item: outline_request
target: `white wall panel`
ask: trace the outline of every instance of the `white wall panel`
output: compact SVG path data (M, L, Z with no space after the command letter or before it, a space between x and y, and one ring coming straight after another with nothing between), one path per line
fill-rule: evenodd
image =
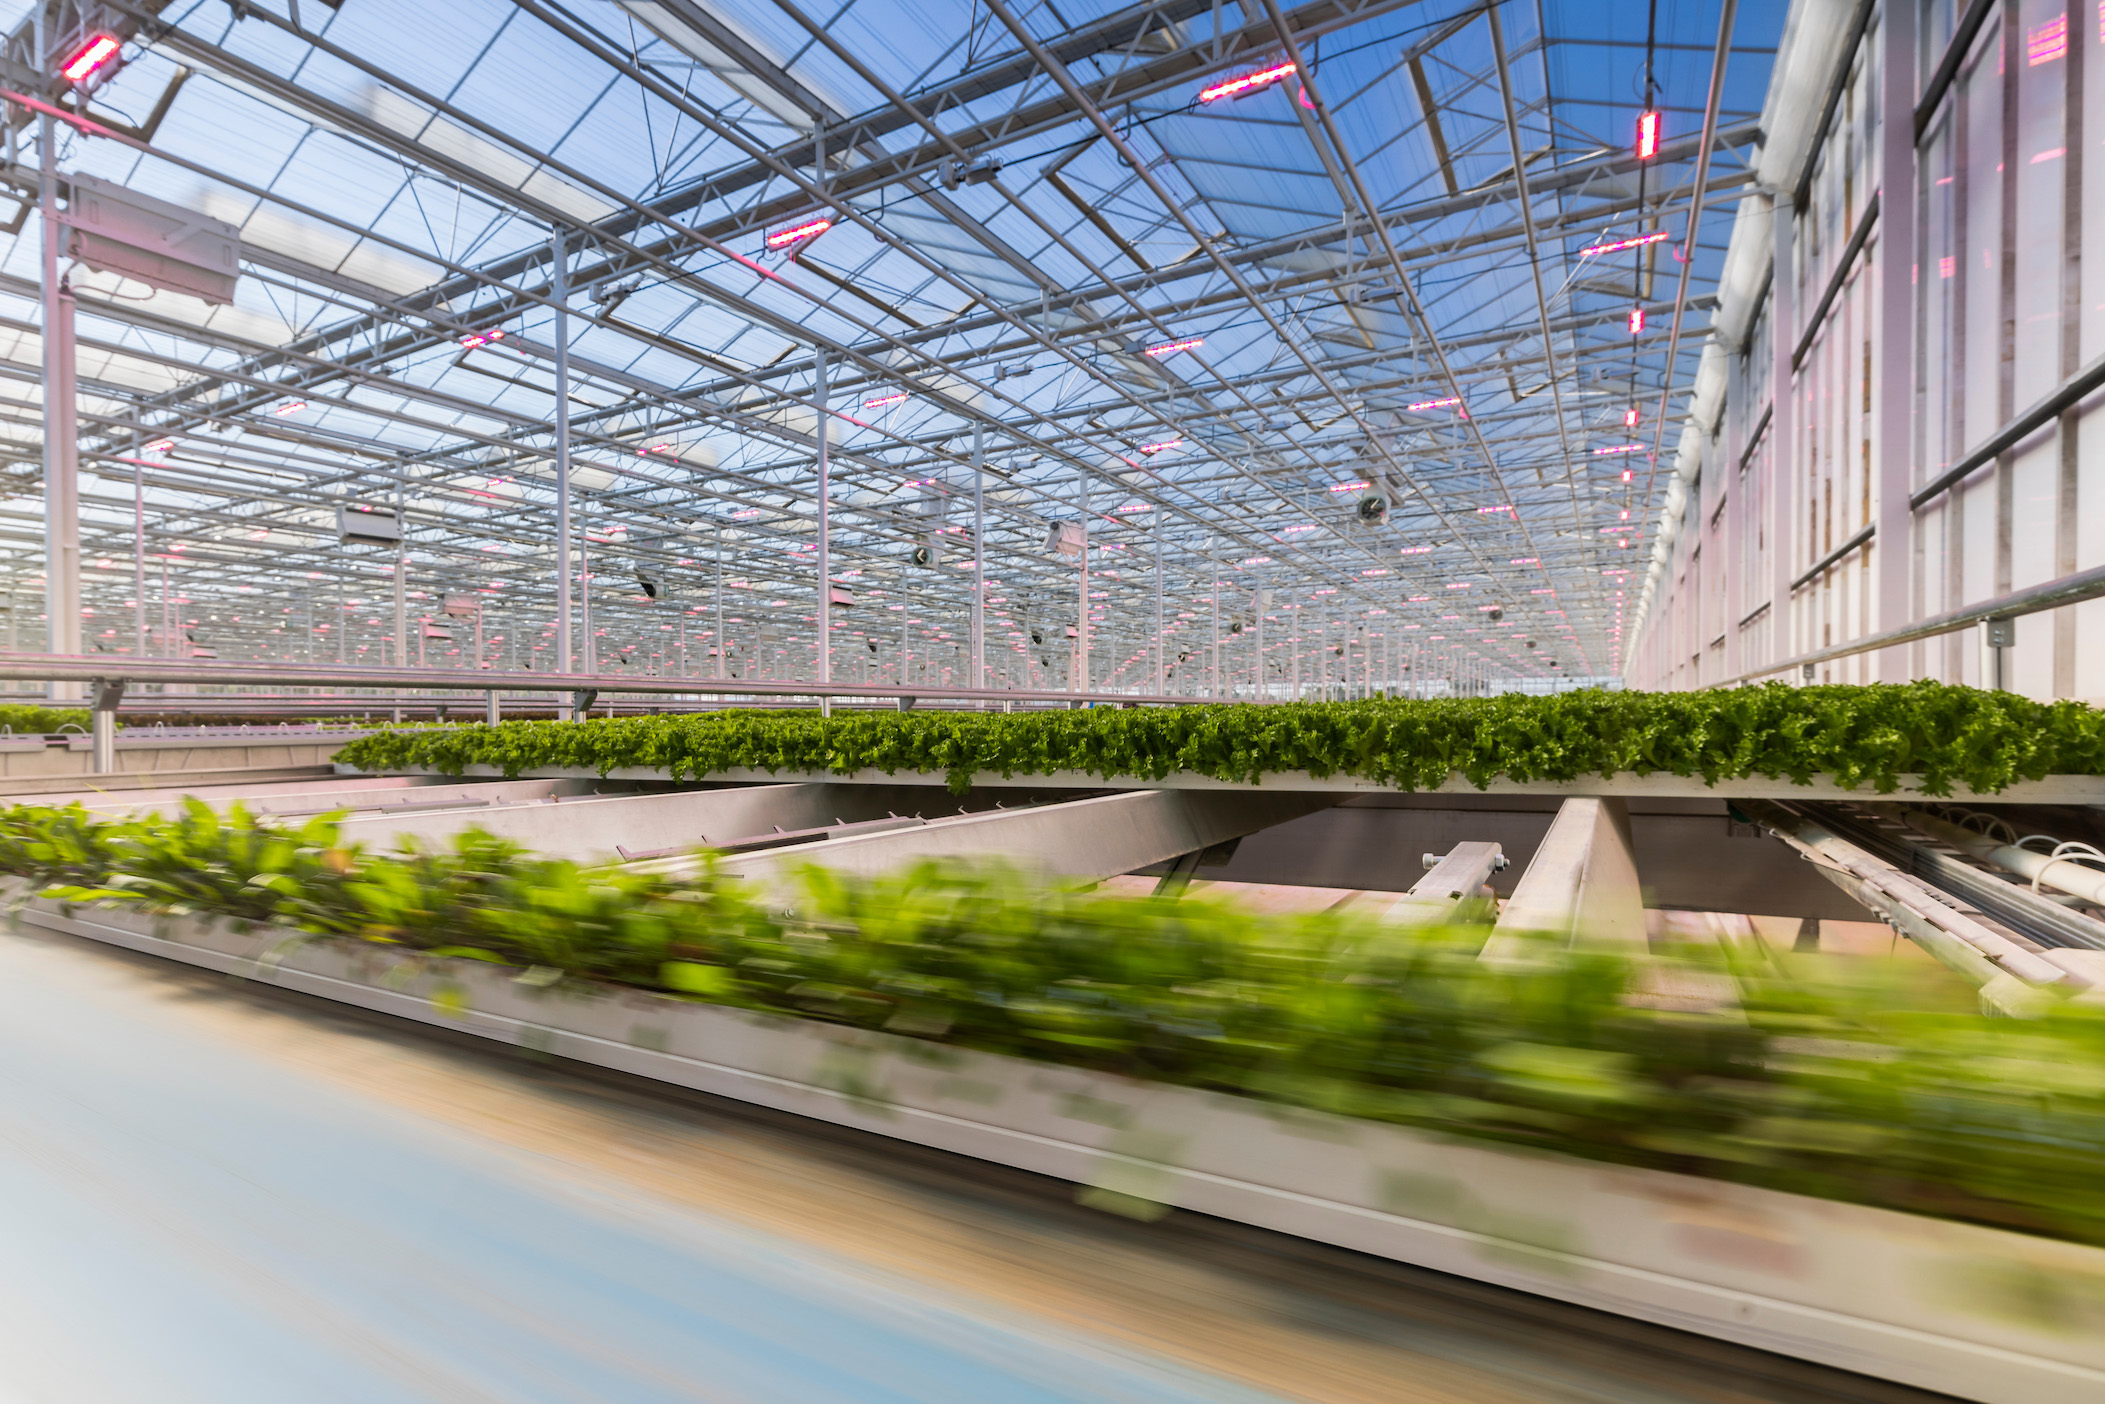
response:
M1727 384L1731 458L1711 463L1706 513L1728 493L1745 501L1679 541L1639 640L1672 639L1658 654L1664 685L1691 686L1691 663L1723 629L1737 632L1739 671L1861 637L1881 626L1876 564L1883 549L1908 551L1906 618L1938 613L2105 563L2105 395L2038 432L1914 514L1912 539L1853 550L1795 592L1778 618L1747 616L1774 591L1778 560L1795 578L1878 518L1877 475L1883 449L1872 407L1893 376L1906 376L1913 396L1907 470L1917 491L2105 350L2105 5L2053 0L2005 0L1988 15L1916 145L1913 245L1891 248L1881 219L1824 311L1818 308L1870 200L1880 189L1880 17L1851 57L1836 113L1814 146L1806 197L1794 212L1787 290L1800 315L1822 314L1810 338L1800 322L1787 339L1807 347L1787 385L1789 442L1746 439L1769 404L1767 333L1773 290L1758 309L1731 309L1730 325L1752 327ZM2006 680L2027 695L2105 698L2105 601L2022 619ZM1978 684L1985 681L1978 639L1970 632L1910 647L1915 675ZM1941 62L1963 5L1957 0L1885 0L1916 4L1920 57L1910 91ZM1877 336L1880 279L1903 276L1914 289L1911 344L1886 348ZM1870 654L1821 664L1822 680L1871 680ZM1720 612L1727 577L1745 607L1732 619ZM1732 670L1706 658L1702 680L1715 682ZM1722 568L1699 570L1699 546ZM1788 501L1782 521L1768 505Z

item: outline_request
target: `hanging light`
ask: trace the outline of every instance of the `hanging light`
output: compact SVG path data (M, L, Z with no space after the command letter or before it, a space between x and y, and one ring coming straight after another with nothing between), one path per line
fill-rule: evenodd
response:
M1645 315L1643 307L1634 307L1629 314L1628 327L1630 334L1634 336L1642 333L1645 325Z
M771 233L765 238L766 247L772 251L777 251L807 242L821 235L832 227L833 223L830 218L817 217L794 226Z
M1242 74L1204 88L1198 96L1199 103L1209 103L1225 98L1240 98L1269 87L1296 71L1296 66L1291 60L1276 65Z
M1196 348L1203 345L1203 338L1193 337L1145 347L1142 353L1150 357L1161 357Z
M1669 237L1668 231L1657 231L1649 234L1587 246L1578 251L1581 257L1598 256L1645 246L1662 241Z
M1661 138L1663 115L1660 111L1653 109L1641 113L1638 122L1635 152L1637 160L1650 160L1657 155Z
M78 84L99 71L118 55L122 45L118 39L106 33L97 33L89 36L61 67L60 75L69 82Z

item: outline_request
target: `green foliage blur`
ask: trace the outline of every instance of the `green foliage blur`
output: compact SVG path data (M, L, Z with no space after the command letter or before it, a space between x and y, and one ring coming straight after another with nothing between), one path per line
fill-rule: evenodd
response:
M1558 782L1594 775L1669 773L1705 779L1834 777L1842 786L1891 793L1904 775L1919 775L1930 794L1989 793L2050 774L2105 774L2105 712L2074 702L2041 703L2012 694L1919 681L1901 685L1766 687L1667 693L1583 691L1543 696L1044 710L1010 713L754 711L393 731L352 742L336 759L375 772L416 766L454 775L478 764L514 776L533 768L648 768L676 778L702 778L739 768L797 774L858 772L941 774L961 793L979 772L1013 776L1066 771L1151 780L1183 771L1244 784L1281 772L1355 776L1404 790L1433 789L1458 772L1481 789L1495 778Z
M92 729L92 712L79 708L55 708L32 704L0 704L0 727L15 735L55 733L68 724L86 732Z
M1118 897L1044 888L1003 869L930 866L872 881L812 870L791 916L706 867L689 880L544 859L474 830L437 849L376 854L346 843L330 816L281 830L194 803L177 820L98 821L78 807L0 809L0 870L65 903L115 903L399 948L407 961L462 957L522 968L521 980L585 992L617 985L1404 1124L1447 1135L1724 1179L2105 1245L2105 1010L2065 1001L2026 1021L1982 1017L1970 993L1930 966L1916 979L1878 963L1785 955L1742 967L1713 947L1645 960L1548 946L1518 966L1479 960L1483 926L1398 927L1342 912L1263 918L1215 900ZM1655 998L1662 974L1737 991L1717 1008Z

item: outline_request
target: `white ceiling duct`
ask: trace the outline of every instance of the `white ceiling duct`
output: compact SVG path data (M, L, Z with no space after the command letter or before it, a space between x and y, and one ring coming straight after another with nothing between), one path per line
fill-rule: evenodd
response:
M1837 66L1853 59L1842 43L1857 7L1848 0L1798 0L1791 5L1760 121L1765 140L1756 170L1760 183L1771 190L1794 191L1819 134L1817 128Z

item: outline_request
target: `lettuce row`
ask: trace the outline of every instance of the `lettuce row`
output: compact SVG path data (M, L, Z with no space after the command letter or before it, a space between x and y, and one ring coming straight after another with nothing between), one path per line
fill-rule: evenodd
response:
M1982 1018L1970 991L1933 966L1792 955L1738 969L1715 947L1665 956L1740 994L1738 1008L1709 1014L1655 998L1656 962L1549 948L1518 970L1479 960L1483 927L1395 928L1347 911L1264 918L1215 901L1119 897L1035 888L1013 872L932 866L874 881L810 872L792 915L714 874L683 880L544 859L474 830L437 849L374 854L348 842L330 817L281 830L194 803L176 819L101 822L80 808L0 808L0 869L61 902L118 904L366 944L413 966L453 958L495 963L558 999L625 987L1398 1123L1445 1135L1711 1177L2105 1245L2105 1011L2068 1000L2027 1021Z
M1284 772L1357 777L1403 790L1433 789L1457 771L1481 789L1498 776L1523 782L1662 772L1705 780L1831 776L1844 787L1891 793L1904 775L1919 775L1930 794L1990 793L2049 774L2105 774L2105 713L2076 702L2041 703L2016 695L1920 681L1903 685L1767 687L1674 693L1588 691L1469 699L1044 710L1012 713L755 711L739 710L572 723L536 722L395 730L350 743L337 759L375 772L415 766L455 775L480 764L514 777L533 768L648 769L697 780L737 768L789 775L858 771L941 774L960 792L983 771L1012 777L1062 771L1156 780L1180 771L1243 784Z

